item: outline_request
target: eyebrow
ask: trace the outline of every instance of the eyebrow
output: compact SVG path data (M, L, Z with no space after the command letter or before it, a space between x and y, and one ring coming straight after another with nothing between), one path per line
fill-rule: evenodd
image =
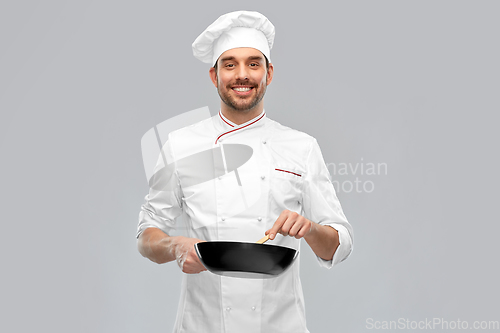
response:
M262 56L252 56L247 59L251 60L264 60Z
M233 60L236 58L233 56L228 56L230 57L225 57L220 59L220 61L221 63L225 61Z
M221 64L222 63L226 61L235 60L235 57L233 56L230 56L222 58L220 60ZM261 56L251 56L246 60L257 60L262 61L263 59L263 57Z

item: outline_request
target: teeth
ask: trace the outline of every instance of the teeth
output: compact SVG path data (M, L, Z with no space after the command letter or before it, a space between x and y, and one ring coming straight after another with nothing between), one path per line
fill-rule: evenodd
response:
M251 90L251 88L246 87L243 87L239 88L233 88L233 90L241 92L246 92Z

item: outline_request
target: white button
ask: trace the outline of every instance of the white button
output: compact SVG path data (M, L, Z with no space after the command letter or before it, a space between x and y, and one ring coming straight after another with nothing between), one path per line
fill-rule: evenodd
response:
M221 179L220 175L218 178L217 176L218 180L222 180Z
M225 218L223 217L220 219L223 221L225 221Z
M226 311L230 311L231 309L232 308L228 307L227 306Z
M262 221L262 217L258 217L258 219L257 217L258 221Z
M254 311L256 310L256 307L254 306L253 305L251 309Z
M266 144L267 142L265 140L261 143Z
M261 179L264 180L265 178L264 174L263 176L262 174Z

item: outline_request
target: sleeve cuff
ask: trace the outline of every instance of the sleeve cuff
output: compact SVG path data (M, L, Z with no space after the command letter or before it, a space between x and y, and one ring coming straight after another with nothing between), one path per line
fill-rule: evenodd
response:
M339 237L339 245L336 250L332 259L328 260L323 259L316 255L316 256L321 267L329 269L346 259L352 251L352 239L347 229L343 225L337 224L327 224L336 230L337 230Z

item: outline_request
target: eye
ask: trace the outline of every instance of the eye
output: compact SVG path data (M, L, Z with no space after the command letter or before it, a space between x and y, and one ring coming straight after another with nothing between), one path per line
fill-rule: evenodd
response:
M234 67L234 64L226 64L225 66L226 68L230 68Z
M252 67L256 67L260 65L257 63L251 63L250 66Z

